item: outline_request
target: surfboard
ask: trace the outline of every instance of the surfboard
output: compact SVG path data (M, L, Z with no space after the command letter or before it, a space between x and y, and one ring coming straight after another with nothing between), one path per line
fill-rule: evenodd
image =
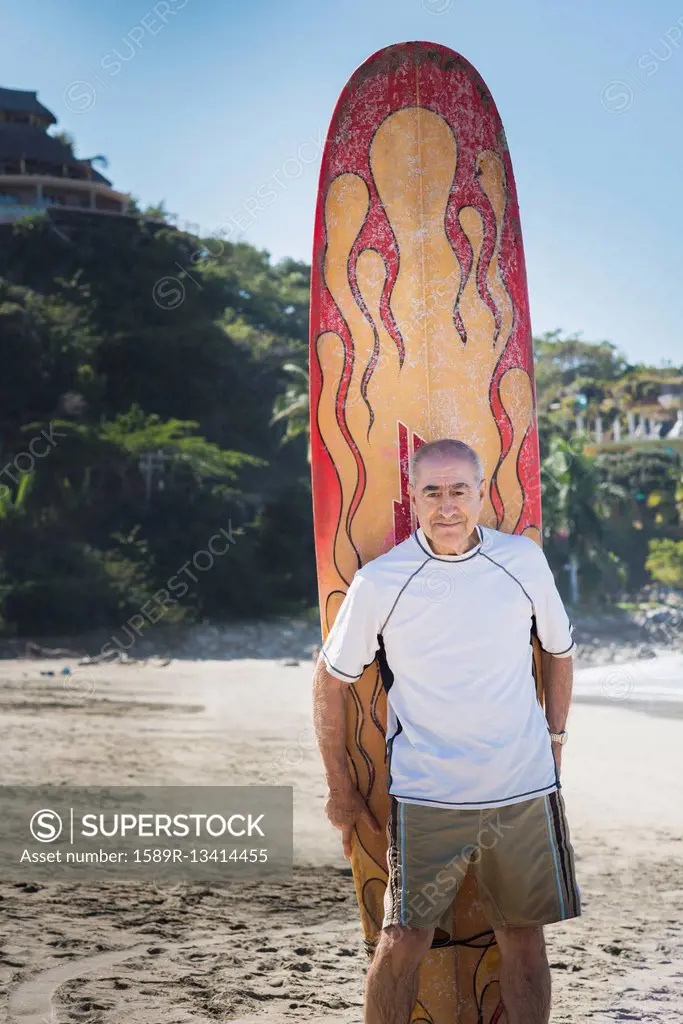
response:
M406 538L415 527L407 489L409 456L423 443L443 437L460 438L474 447L482 459L489 486L480 522L503 531L528 534L540 543L541 521L538 438L527 282L515 182L504 130L489 89L468 60L442 45L408 41L377 51L356 70L342 91L332 117L322 159L314 229L310 324L310 419L314 527L322 634L325 640L356 569ZM471 869L422 964L412 1024L492 1024L505 1019L498 982L499 950L479 902ZM386 695L375 661L347 694L347 754L352 778L382 826L387 822ZM371 956L380 935L386 884L386 834L375 835L362 823L354 833L351 863L366 948ZM540 654L536 645L533 664L540 696Z

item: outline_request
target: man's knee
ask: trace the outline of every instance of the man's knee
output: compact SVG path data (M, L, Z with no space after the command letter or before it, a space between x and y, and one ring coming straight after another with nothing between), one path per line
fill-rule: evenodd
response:
M382 929L375 957L383 959L387 958L397 961L403 966L418 965L430 949L435 929L410 927L402 925L390 925Z
M536 963L544 961L546 956L543 926L533 926L517 928L495 928L495 935L502 957L516 960L518 962Z

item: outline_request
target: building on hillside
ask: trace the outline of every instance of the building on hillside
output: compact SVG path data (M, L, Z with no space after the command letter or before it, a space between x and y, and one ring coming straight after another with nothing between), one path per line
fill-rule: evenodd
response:
M77 159L68 143L47 133L47 128L57 123L54 115L38 101L36 93L0 87L0 225L49 208L119 216L128 213L129 196L114 189L111 182L93 167L92 159Z
M591 417L583 413L577 414L575 434L584 436L589 444L587 450L607 449L617 447L639 447L657 448L663 446L678 451L683 451L683 377L673 377L661 382L658 394L646 403L642 402L631 407L617 411L608 426L600 415Z

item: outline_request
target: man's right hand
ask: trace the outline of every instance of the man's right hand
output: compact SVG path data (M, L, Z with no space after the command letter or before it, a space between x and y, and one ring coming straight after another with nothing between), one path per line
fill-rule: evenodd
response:
M351 834L358 821L364 820L373 832L380 833L382 829L358 790L350 786L342 789L330 789L325 806L325 811L329 820L333 826L341 830L343 850L346 860L351 858Z

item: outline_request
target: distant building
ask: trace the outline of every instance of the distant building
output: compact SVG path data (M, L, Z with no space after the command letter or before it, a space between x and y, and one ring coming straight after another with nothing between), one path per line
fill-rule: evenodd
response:
M661 381L658 395L652 400L617 410L607 428L598 414L592 422L583 412L577 416L575 434L584 436L587 443L586 450L594 454L599 449L627 448L650 449L664 448L669 450L683 451L683 377L678 376Z
M110 181L93 168L91 160L77 159L70 147L61 140L47 134L47 129L57 121L54 115L38 101L36 93L0 87L0 224L14 221L33 213L52 208L120 216L128 213L129 195L114 190Z

